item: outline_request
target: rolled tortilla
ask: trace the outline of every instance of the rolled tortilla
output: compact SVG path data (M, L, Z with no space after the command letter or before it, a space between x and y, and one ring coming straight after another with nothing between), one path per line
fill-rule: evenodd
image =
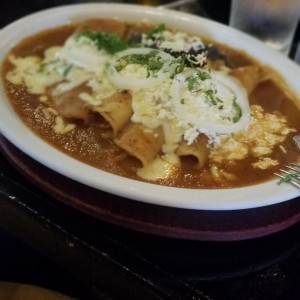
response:
M260 81L261 79L261 70L258 66L252 65L248 66L245 66L236 68L231 71L230 74L239 80L245 88L248 93L248 95L250 95Z
M102 104L91 108L91 109L101 114L103 117L110 125L113 131L115 137L120 131L124 129L129 122L131 117L133 113L132 106L131 95L126 92L119 92L103 100Z
M145 128L142 124L136 123L131 123L114 141L117 145L128 153L136 158L145 166L158 156L161 150L162 145L164 141L163 131L161 127L154 129L149 129Z
M188 145L186 141L182 141L180 145L176 151L176 153L179 157L184 156L192 156L196 158L198 162L199 168L203 168L208 158L209 150L207 144L208 144L208 140L206 136L202 134L197 137L197 138L192 144Z

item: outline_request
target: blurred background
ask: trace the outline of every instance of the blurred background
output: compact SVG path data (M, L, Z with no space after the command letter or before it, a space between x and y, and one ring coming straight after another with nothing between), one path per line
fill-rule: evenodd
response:
M92 0L88 1L74 0L76 1L68 0L12 0L8 1L5 1L0 12L0 28L12 20L14 20L30 13L55 6L72 4L77 3L105 2L132 3L148 5L152 6L165 5L167 6L173 3L178 3L179 7L177 9L194 13L217 21L225 24L229 24L229 19L231 0L180 0L176 1L168 0L115 0L117 1L110 0L102 1ZM295 59L297 50L298 50L299 51L298 55L300 56L300 47L297 49L300 40L300 26L298 25L290 53L290 58Z

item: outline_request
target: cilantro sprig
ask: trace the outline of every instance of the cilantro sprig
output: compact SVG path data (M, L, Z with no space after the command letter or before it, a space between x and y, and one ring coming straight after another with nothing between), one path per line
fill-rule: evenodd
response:
M193 74L193 75L186 78L186 81L188 85L188 90L192 92L197 92L197 89L199 84L199 80L202 81L206 81L204 80L210 79L212 78L210 74L207 72L198 71L197 73Z
M232 101L233 101L232 105L233 105L234 110L235 109L236 114L232 119L233 123L236 123L241 119L242 115L242 110L240 106L237 101L237 99L235 96Z
M101 32L93 31L85 31L77 34L75 38L79 39L83 37L87 38L93 41L99 50L103 49L110 54L114 54L120 51L124 50L128 48L128 43L127 41L120 38L116 35L114 34Z
M178 74L179 74L184 71L185 68L200 68L204 67L206 63L203 63L201 66L198 61L194 61L190 58L196 57L196 54L189 54L188 52L180 51L170 51L170 49L164 49L164 51L175 57L174 64L176 64L176 66L175 71L173 76L175 76ZM202 72L205 73L207 72ZM211 78L206 78L209 79Z
M222 106L223 102L218 96L217 98L217 91L212 89L210 89L205 92L205 93L207 97L207 101L208 101L210 105L218 106L216 105L220 104L218 108L221 109L223 109L224 106L223 105Z
M164 62L161 57L162 56L156 55L160 52L156 50L153 50L146 54L133 54L125 56L119 59L117 68L115 69L119 72L124 69L127 65L132 64L136 64L141 65L147 68L148 73L148 77L155 74L156 73L163 67Z
M46 71L48 67L52 65L52 66L56 64L56 63L60 61L57 59L55 59L50 61L44 62L43 62L40 64L38 69L37 72L41 73Z
M147 33L147 38L150 39L154 39L157 34L162 32L166 30L166 28L165 24L161 24L157 26L153 29Z

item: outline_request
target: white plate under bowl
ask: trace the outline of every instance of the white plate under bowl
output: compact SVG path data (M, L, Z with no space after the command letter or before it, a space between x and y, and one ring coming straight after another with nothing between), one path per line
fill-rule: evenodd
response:
M168 187L145 183L125 178L102 171L74 159L57 150L45 142L24 125L12 108L7 98L2 83L0 89L0 126L1 134L26 154L41 163L59 173L91 187L128 198L148 203L172 207L205 210L231 210L252 208L275 204L292 199L300 195L300 191L288 184L278 185L276 180L261 184L241 188L213 190L199 189L189 189ZM42 11L23 18L11 24L0 31L0 64L11 47L23 38L47 28L63 25L70 21L77 21L92 17L101 18L111 18L116 17L125 21L138 21L145 19L158 24L163 23L170 27L174 27L203 36L207 36L215 40L229 45L234 48L243 49L254 57L279 71L296 94L300 96L300 68L290 60L251 37L229 27L200 17L184 13L136 5L116 4L78 4L58 7Z

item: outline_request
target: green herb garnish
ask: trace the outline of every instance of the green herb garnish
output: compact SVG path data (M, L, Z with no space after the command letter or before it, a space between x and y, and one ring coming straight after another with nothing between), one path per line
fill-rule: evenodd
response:
M215 105L217 104L215 100L215 94L216 92L214 90L210 89L211 90L207 90L205 93L210 102L210 104Z
M194 91L196 86L198 82L198 78L193 76L191 76L186 79L186 80L188 84L188 90L192 92Z
M64 78L65 77L69 74L69 73L71 70L73 66L74 65L71 65L67 66L64 70L62 74Z
M293 172L295 173L291 173L284 175L284 177L280 179L277 183L279 185L283 183L287 183L294 179L294 178L298 178L300 176L300 172L298 171Z
M202 81L209 79L211 79L212 78L210 74L206 72L198 72L197 75Z
M237 102L237 98L235 96L233 99L233 104L232 104L236 112L236 114L232 119L233 123L236 123L241 119L242 115L242 110L240 106Z
M211 75L209 73L205 72L203 72L199 71L186 79L186 80L188 84L188 90L192 92L198 91L195 89L198 87L198 83L199 79L202 81L209 79L211 79Z
M157 26L153 29L147 33L147 38L150 39L155 38L155 35L162 32L166 30L166 28L165 24L161 24Z
M175 64L176 66L174 74L173 73L172 78L178 74L182 73L186 66L187 66L186 63L185 55L183 55L181 56L172 62L172 64Z
M128 48L128 42L120 38L114 34L100 32L92 31L84 31L86 32L81 32L77 34L76 38L79 39L80 37L84 37L89 39L93 41L99 50L103 49L110 54L114 54L120 51L124 50Z
M186 53L180 53L180 56L177 57L175 61L174 59L174 63L177 64L173 77L178 74L179 74L184 71L185 67L190 68L192 68L199 67L198 63L194 63L189 59L188 58ZM199 71L199 73L198 75L201 80L210 79L211 79L211 77L209 73ZM173 52L171 52L171 55L173 55Z
M57 59L52 60L47 62L44 62L39 65L39 69L36 71L40 73L44 72L49 65L57 63L59 60Z
M150 75L152 76L158 72L163 66L164 63L161 57L162 56L157 55L158 51L157 50L153 50L146 54L134 54L126 56L123 57L118 60L118 65L115 69L119 72L124 69L127 65L132 64L136 64L141 65L147 68L148 72L148 78Z
M206 100L207 100L206 102L211 105L217 106L219 104L221 105L217 108L220 109L220 110L224 108L223 103L223 102L220 98L215 95L217 95L217 91L215 90L210 89L206 91L205 90L206 97L207 95Z

